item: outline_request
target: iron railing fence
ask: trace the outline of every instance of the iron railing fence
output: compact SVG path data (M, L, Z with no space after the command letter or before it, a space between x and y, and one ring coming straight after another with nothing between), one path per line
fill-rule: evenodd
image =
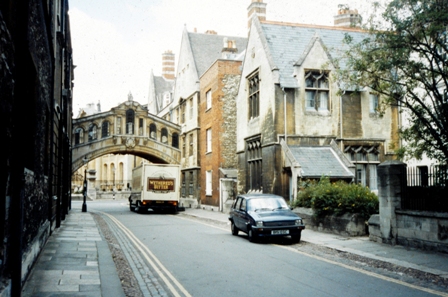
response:
M434 166L411 167L407 168L407 172L403 172L403 179L406 181L402 190L402 209L409 210L443 212L448 212L448 166L444 165L432 165Z

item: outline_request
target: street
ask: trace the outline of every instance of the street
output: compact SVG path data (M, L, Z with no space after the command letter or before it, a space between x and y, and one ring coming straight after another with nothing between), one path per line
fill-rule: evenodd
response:
M422 287L398 281L392 278L310 254L300 248L303 243L296 245L286 241L266 242L255 244L249 242L243 233L236 237L231 235L230 227L190 218L180 213L176 215L166 214L138 214L130 211L126 200L114 201L88 201L88 212L100 215L107 223L111 231L116 237L130 264L144 296L334 296L437 296L447 296ZM82 207L80 201L73 201L72 208ZM301 239L307 239L305 230Z

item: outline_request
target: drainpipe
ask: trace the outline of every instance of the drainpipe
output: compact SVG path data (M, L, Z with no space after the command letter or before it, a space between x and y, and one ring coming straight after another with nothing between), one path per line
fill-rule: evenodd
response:
M342 97L345 93L345 89L340 96L340 129L340 148L342 152L343 150L343 114L342 101L343 103Z
M286 104L286 93L284 87L282 87L283 94L284 108L284 135L286 146L287 144L287 118L286 111L287 113Z

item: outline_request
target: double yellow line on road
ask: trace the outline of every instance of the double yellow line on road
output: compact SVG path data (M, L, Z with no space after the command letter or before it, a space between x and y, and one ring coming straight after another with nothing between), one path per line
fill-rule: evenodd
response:
M99 212L103 215L106 216L115 223L115 224L128 238L141 253L146 260L149 264L160 277L174 296L179 297L192 297L188 292L177 280L164 266L153 253L149 250L147 246L142 243L135 235L118 220L113 216L103 212Z

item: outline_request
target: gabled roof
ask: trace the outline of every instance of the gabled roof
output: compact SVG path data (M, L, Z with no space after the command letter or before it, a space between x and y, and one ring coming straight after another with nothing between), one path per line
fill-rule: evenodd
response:
M341 155L336 152L334 147L330 146L307 146L289 145L287 147L288 153L294 160L293 162L301 168L301 172L300 176L303 178L319 178L323 176L327 176L331 178L337 178L344 179L355 178L353 173L346 164L345 160L342 160Z
M346 34L351 35L355 42L360 41L367 36L368 33L359 29L353 28L309 25L260 21L255 17L252 25L256 27L261 36L262 42L266 43L265 46L271 65L271 69L277 68L280 73L280 83L283 87L292 88L299 88L298 81L293 77L294 71L294 65L300 65L306 57L315 43L320 42L326 50L330 60L340 57L339 52L341 52L347 47L343 44L343 40ZM340 63L340 67L345 67L344 63Z
M218 59L222 57L222 51L224 43L224 38L230 41L232 40L235 41L238 53L245 51L247 44L247 38L212 34L196 33L188 32L188 36L190 43L193 56L198 74L198 77L201 77L210 66Z

